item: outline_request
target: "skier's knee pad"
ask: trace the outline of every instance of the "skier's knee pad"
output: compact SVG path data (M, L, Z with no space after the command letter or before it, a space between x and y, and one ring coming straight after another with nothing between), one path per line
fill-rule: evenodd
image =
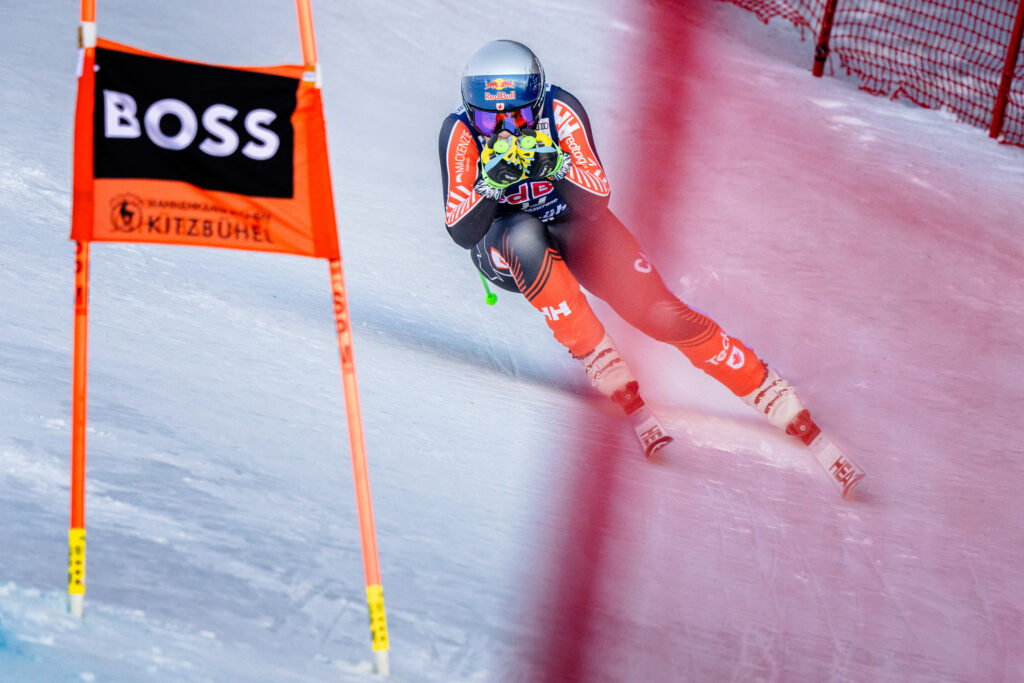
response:
M483 240L470 249L470 257L477 269L492 284L504 290L515 293L520 293L505 259L495 247L488 247Z
M470 250L471 258L478 269L490 282L507 291L518 292L531 285L539 276L546 251L553 246L545 225L533 216L523 213L515 213L495 220L485 237Z

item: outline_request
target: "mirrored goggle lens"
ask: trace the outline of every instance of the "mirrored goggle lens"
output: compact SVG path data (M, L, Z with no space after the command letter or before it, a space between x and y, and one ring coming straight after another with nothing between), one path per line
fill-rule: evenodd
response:
M496 112L473 109L473 116L474 126L485 135L492 135L497 129L504 127L514 132L524 127L529 128L535 127L535 119L532 111L529 106L518 109L502 112Z
M529 106L521 108L517 112L516 123L521 128L525 127L530 128L535 128L535 122L533 112L531 108Z
M492 135L496 127L498 113L474 109L473 112L473 120L476 128L485 135Z

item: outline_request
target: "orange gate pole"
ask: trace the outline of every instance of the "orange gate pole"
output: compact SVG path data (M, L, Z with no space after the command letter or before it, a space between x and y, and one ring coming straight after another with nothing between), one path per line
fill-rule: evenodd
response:
M84 608L85 578L85 553L86 549L84 500L85 494L87 363L89 261L89 242L77 241L76 245L74 337L73 346L71 470L69 543L68 550L68 611L81 618ZM96 45L95 15L96 7L95 0L82 0L80 13L79 46L85 63L89 64ZM77 119L85 115L91 116L91 112L76 111L76 131L78 127Z
M83 612L85 587L85 529L84 506L85 482L85 453L87 370L88 282L89 254L89 242L76 242L75 308L72 395L72 432L70 514L68 569L68 609L73 615L81 617Z
M351 330L341 257L329 259L329 265L347 418L366 586L370 625L376 672L383 675L389 675L388 637L374 522L353 352ZM306 73L303 79L315 87L320 87L320 81L310 0L297 0L300 36Z
M367 466L352 345L352 338L341 259L330 259L329 263L343 382L360 532L372 642L377 673L387 675L389 671L387 624L386 620Z

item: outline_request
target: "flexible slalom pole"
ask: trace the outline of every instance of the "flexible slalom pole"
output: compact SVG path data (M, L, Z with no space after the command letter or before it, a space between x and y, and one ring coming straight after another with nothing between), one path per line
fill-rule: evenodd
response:
M81 618L84 608L85 578L85 520L84 515L87 364L88 288L89 242L76 242L75 308L72 394L72 436L70 514L68 567L68 610L72 614Z
M68 610L73 616L81 617L84 609L86 544L85 531L85 487L87 376L88 301L89 273L89 243L78 241L76 245L72 396L72 425L69 540L68 549ZM94 52L96 41L95 18L95 0L82 0L80 13L79 44L84 60ZM91 116L91 112L76 112L76 119L86 114Z
M315 82L316 86L320 88L320 72L317 56L311 8L309 0L296 0L298 13L299 27L305 70L304 80L311 80Z
M331 282L341 366L357 506L372 641L376 674L389 675L388 637L369 481L353 353L351 328L342 265L340 258L329 259ZM312 81L313 87L320 87L319 66L317 59L310 0L296 0L305 69L304 81Z
M363 559L373 648L375 655L375 672L385 675L389 674L388 639L386 621L368 475L353 353L351 331L341 259L330 259L329 263L345 399Z

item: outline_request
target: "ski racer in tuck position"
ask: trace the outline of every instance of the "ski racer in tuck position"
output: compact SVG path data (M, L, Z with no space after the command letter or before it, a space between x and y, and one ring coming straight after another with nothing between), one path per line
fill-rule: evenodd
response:
M520 293L543 315L554 336L580 362L594 387L623 409L648 456L672 440L641 398L637 379L590 306L580 286L609 304L623 319L652 338L675 346L694 366L713 377L782 430L818 450L832 448L824 458L839 457L839 472L829 472L842 493L846 493L863 474L822 434L790 384L758 358L743 342L725 333L715 321L686 305L667 288L653 263L621 221L608 208L610 188L595 147L588 114L576 97L546 80L542 64L530 49L515 41L497 40L484 45L468 59L461 82L462 104L443 120L439 140L446 227L453 241L469 251L476 268L491 283L507 291Z

